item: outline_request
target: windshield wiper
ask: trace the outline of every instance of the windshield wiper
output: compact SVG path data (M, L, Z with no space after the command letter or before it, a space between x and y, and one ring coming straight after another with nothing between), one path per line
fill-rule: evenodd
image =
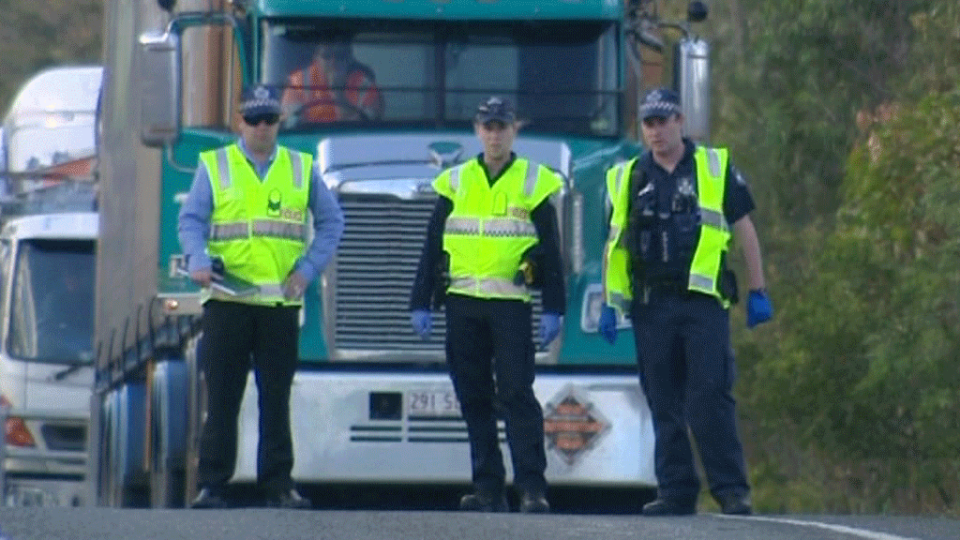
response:
M76 372L82 368L92 365L92 361L79 361L60 371L54 374L51 378L55 381L60 381Z

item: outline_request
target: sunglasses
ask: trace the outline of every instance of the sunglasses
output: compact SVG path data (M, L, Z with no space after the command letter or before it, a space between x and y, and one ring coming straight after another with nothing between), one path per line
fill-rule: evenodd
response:
M250 116L243 116L243 120L247 125L256 126L261 123L265 123L270 126L271 126L279 122L279 114L272 113L270 114L262 114Z

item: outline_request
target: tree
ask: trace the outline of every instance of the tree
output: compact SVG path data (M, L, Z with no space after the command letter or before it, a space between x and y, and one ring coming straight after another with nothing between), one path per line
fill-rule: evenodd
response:
M0 54L4 76L0 83L0 98L5 104L10 101L20 85L41 69L55 65L86 63L95 64L101 60L102 4L101 0L51 0L40 2L24 0L11 0L4 3L4 15L0 23Z
M758 505L772 510L917 511L957 511L960 486L956 448L960 446L960 382L955 363L960 347L958 328L960 233L957 205L960 164L960 75L960 8L954 0L897 1L811 0L772 3L755 0L738 0L739 19L724 18L723 5L714 16L714 66L717 139L733 148L733 156L752 181L771 290L778 311L772 329L735 335L741 378L739 393L747 423L758 441L752 450ZM743 50L728 47L739 40Z

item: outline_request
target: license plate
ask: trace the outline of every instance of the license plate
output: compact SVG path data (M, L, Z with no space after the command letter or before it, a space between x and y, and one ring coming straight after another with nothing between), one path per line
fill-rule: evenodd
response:
M36 487L28 486L20 486L14 485L8 487L8 491L6 495L6 505L18 507L57 507L62 505L56 493ZM6 538L1 536L0 538Z
M459 417L461 413L459 404L453 391L434 391L427 390L423 391L407 391L406 396L408 417Z

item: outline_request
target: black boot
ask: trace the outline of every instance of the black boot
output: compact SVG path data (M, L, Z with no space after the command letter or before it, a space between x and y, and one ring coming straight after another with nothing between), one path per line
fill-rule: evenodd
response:
M273 508L296 509L308 509L312 507L311 501L301 496L296 489L292 488L288 490L284 490L268 493L266 500L266 506Z
M691 515L696 513L696 505L695 501L691 501L668 498L656 498L658 499L644 505L641 512L645 516L674 516Z
M520 498L520 502L519 511L522 513L550 513L550 505L543 493L536 491L522 491Z
M752 515L752 510L751 502L748 495L742 495L734 493L719 495L716 498L721 508L721 513L729 515Z
M505 495L502 493L496 495L477 491L477 492L465 495L461 499L459 505L460 510L464 511L479 512L508 512L509 509Z
M202 488L194 500L188 505L192 509L225 509L229 505L223 495L223 490L214 488Z

